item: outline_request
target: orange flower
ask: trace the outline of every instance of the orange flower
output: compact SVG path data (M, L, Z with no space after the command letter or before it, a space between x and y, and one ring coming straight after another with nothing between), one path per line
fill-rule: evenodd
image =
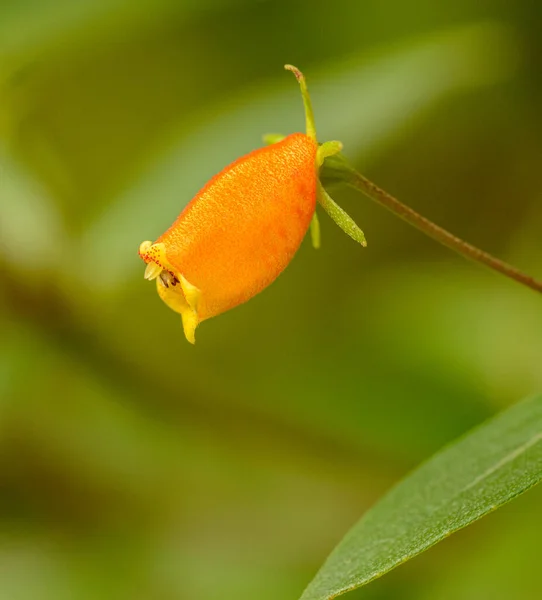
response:
M287 69L293 71L300 83L306 111L307 133L292 134L269 146L258 149L238 159L210 180L186 207L171 227L153 243L147 240L140 245L139 254L146 264L145 279L157 279L158 294L169 307L181 314L185 335L191 343L195 343L195 329L199 323L247 301L275 280L292 259L312 222L313 243L318 247L319 237L315 209L317 199L347 233L352 234L352 220L330 199L317 177L324 158L341 150L340 142L331 142L318 146L310 101L303 76L296 68L286 65ZM355 239L365 245L363 234L354 224L356 231Z

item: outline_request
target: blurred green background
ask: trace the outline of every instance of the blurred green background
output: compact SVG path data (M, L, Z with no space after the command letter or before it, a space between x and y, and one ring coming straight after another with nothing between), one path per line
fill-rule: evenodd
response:
M338 189L332 193L364 229L370 246L363 251L322 214L323 248L315 253L307 240L279 280L251 302L202 325L194 348L183 339L180 318L161 304L136 253L141 240L157 238L205 181L230 161L261 144L262 133L301 131L305 123L297 83L281 66L288 61L302 68L308 77L321 139L343 139L346 153L365 175L448 229L540 278L542 243L542 84L540 27L542 6L529 0L459 0L453 3L345 0L329 3L312 0L2 0L0 7L0 600L228 600L297 598L332 547L367 508L406 472L447 442L504 407L542 387L542 305L536 294L451 254L353 191ZM351 597L374 599L538 599L542 588L539 554L542 490L538 489Z

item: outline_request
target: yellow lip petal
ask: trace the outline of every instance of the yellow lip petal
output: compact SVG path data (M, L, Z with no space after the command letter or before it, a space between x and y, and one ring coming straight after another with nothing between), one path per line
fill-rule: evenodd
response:
M189 303L181 286L174 286L167 287L159 277L157 280L157 290L160 297L170 308L181 315L185 337L190 343L195 344L195 331L200 321L197 312ZM199 294L199 290L192 285L193 293ZM185 279L185 284L191 285Z
M191 344L195 344L195 331L199 323L199 319L197 315L194 311L190 310L186 310L181 313L182 320L184 333L186 338Z
M181 274L179 278L182 290L190 308L197 314L198 306L201 295L201 291L197 287L192 284Z

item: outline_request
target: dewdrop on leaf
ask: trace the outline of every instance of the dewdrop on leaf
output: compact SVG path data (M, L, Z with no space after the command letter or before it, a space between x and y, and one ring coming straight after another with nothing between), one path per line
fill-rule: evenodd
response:
M352 220L328 195L319 180L319 170L325 158L341 151L342 144L334 141L318 145L310 99L302 72L287 64L286 69L292 71L300 84L306 113L306 133L296 133L286 136L267 136L268 145L239 158L213 177L196 195L184 209L170 228L154 242L146 241L139 246L139 255L146 264L145 279L156 280L158 294L169 307L181 315L185 336L189 342L195 343L195 330L199 323L247 301L273 282L291 261L310 226L314 246L319 247L319 227L315 210L317 200L342 229L362 245L366 245L363 233Z

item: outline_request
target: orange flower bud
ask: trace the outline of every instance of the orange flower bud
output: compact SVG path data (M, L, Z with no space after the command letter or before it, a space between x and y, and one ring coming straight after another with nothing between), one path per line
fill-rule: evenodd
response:
M171 227L153 243L143 241L138 252L147 265L144 277L157 280L158 294L169 307L181 314L185 335L191 343L195 342L194 332L199 322L224 312L248 300L274 281L288 264L299 247L315 215L316 200L322 187L318 179L318 169L324 157L340 150L340 144L331 142L318 148L309 100L304 80L298 71L291 67L301 84L307 113L307 134L295 133L269 146L258 149L238 159L210 180L186 207Z

